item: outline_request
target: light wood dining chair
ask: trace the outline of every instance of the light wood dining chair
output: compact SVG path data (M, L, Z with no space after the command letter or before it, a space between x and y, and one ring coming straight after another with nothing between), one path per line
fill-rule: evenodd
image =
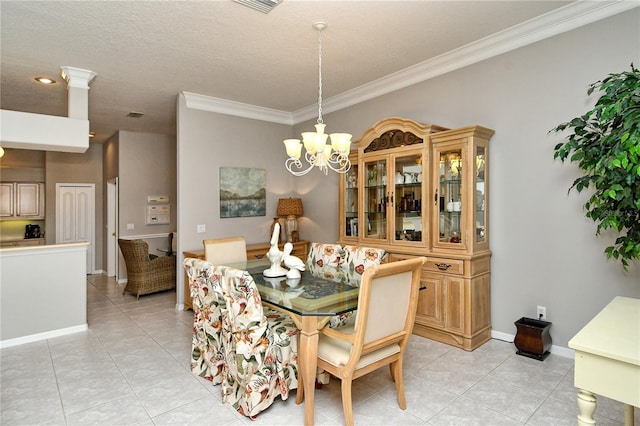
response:
M244 237L231 237L233 238L211 239L203 240L205 255L205 260L212 263L217 266L220 265L227 265L230 263L242 262L247 260L246 247L246 243Z
M372 266L365 270L361 282L355 324L337 328L326 327L320 332L318 348L318 367L341 379L342 402L346 426L354 425L351 393L352 381L385 365L389 365L391 376L396 386L398 403L401 409L406 409L406 403L403 384L403 355L412 331L416 312L421 268L427 258L421 257L412 259Z

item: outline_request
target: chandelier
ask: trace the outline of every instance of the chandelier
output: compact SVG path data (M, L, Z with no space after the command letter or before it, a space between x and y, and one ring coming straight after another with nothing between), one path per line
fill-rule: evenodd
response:
M322 21L312 24L318 31L318 53L319 57L318 64L319 85L318 94L318 117L314 132L302 132L302 142L298 139L287 139L283 141L286 147L286 152L289 157L285 162L285 166L289 172L296 176L304 175L311 171L314 167L318 167L326 175L330 169L338 173L346 173L350 168L349 154L352 135L347 133L333 133L329 135L324 133L325 125L322 118L322 30L327 27L327 23ZM300 162L303 144L306 151L304 157L309 167ZM329 136L332 144L326 143Z

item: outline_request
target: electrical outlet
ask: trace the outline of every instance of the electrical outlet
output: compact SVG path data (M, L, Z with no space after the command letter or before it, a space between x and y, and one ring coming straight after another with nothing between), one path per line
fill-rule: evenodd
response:
M540 320L546 320L547 315L546 314L546 307L537 305L537 318Z
M130 223L126 225L126 229L129 230L134 230L134 224L132 223Z
M206 232L206 225L204 224L198 224L197 227L197 233L202 233Z

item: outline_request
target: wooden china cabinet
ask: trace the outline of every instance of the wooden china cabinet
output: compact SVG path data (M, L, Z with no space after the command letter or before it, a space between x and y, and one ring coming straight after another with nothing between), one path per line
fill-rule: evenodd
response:
M490 263L488 207L489 176L488 145L494 131L477 125L452 130L439 126L421 124L411 120L394 117L377 122L357 141L351 155L352 168L340 179L339 196L339 238L341 243L382 248L388 252L390 261L425 255L428 260L422 269L420 297L413 333L472 351L490 338Z

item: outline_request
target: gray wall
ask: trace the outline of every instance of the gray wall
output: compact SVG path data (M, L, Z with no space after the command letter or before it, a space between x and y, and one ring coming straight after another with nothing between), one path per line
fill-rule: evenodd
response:
M0 347L7 347L87 330L87 299L86 260L88 243L66 244L3 249L0 258L0 327Z
M106 162L105 185L108 179L118 176L118 238L129 238L144 239L149 245L149 253L161 256L157 249L168 249L168 234L177 230L176 153L176 141L174 136L140 132L120 131L107 142L104 153L109 157ZM169 195L171 210L170 224L146 224L147 197L151 195ZM127 279L126 266L119 250L118 276L120 283ZM127 229L127 224L133 224L133 229Z
M178 102L178 252L203 248L202 239L244 236L247 243L267 242L270 238L270 227L276 212L278 198L293 196L294 178L284 168L283 145L282 140L291 137L291 126L190 109L186 107L184 95L180 93ZM219 167L266 168L267 191L266 216L231 218L220 218L219 207ZM183 303L182 290L183 274L178 273L178 305ZM196 233L197 224L206 225L206 233ZM301 239L308 239L304 229L300 229ZM307 198L303 195L303 202L306 210ZM180 270L182 259L179 255L178 260Z
M584 113L596 100L586 96L587 85L613 72L628 70L631 62L640 63L640 9L636 9L519 49L337 112L323 115L328 132L352 132L355 139L378 120L391 116L398 116L454 128L476 124L494 129L496 133L490 143L491 173L492 324L495 334L515 335L513 322L523 316L536 316L536 305L545 305L555 345L566 347L569 339L616 295L640 297L640 265L637 261L626 273L617 262L607 260L602 250L616 238L611 234L595 237L595 224L584 217L583 206L587 195L566 192L578 173L576 166L553 161L553 146L563 138L547 132L556 125ZM178 117L178 171L180 202L179 221L181 225L183 249L198 247L204 236L246 235L250 241L264 241L272 213L259 220L219 220L217 206L217 170L220 165L253 166L262 163L277 180L268 182L268 192L290 191L303 194L305 217L300 220L301 237L314 241L332 241L337 239L337 177L311 173L290 183L282 174L285 156L281 141L289 131L285 126L186 109L179 100ZM294 126L294 134L311 129L315 120ZM195 223L208 223L208 234L195 234Z
M154 234L167 234L177 229L176 218L176 145L174 137L166 135L124 131L119 131L118 155L119 225L119 233L120 237ZM171 224L146 224L146 215L147 199L148 195L169 195L171 207ZM134 230L126 230L127 224L134 224Z

